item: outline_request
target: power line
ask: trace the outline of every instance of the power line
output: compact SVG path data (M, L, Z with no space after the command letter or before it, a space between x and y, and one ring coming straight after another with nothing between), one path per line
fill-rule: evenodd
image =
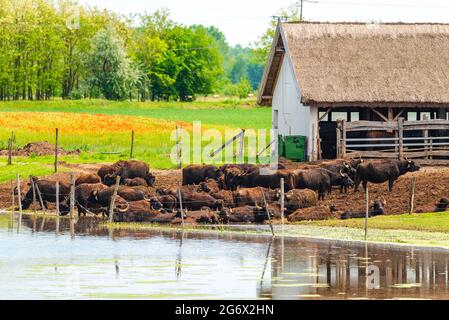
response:
M401 7L422 8L434 8L436 9L449 8L449 6L440 5L436 5L414 4L405 4L383 3L365 3L357 2L335 1L324 1L320 0L314 1L302 0L305 2L320 4L337 5L344 5L365 6L374 6L395 7Z

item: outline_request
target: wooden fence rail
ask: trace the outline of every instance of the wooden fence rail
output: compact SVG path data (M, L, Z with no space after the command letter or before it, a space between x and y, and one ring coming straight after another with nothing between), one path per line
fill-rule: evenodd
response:
M406 157L413 159L434 160L437 158L438 162L445 161L449 162L449 120L404 121L402 117L395 121L384 122L378 121L359 121L351 122L341 121L337 127L337 156L340 158L393 158L402 159ZM363 137L369 132L374 132L378 132L379 138ZM355 132L359 133L357 137L350 136ZM413 136L407 134L413 131Z

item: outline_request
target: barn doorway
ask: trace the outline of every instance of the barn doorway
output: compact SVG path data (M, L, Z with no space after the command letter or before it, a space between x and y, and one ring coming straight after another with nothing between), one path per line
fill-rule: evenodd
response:
M320 122L319 126L320 128L321 150L321 155L322 159L336 159L337 155L336 142L337 137L336 134L337 126L337 122Z

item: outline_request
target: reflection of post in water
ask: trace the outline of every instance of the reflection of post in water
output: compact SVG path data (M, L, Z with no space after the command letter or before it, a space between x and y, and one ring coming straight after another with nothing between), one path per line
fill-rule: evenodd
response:
M182 249L184 237L184 229L182 229L181 233L180 244L178 253L175 264L175 271L176 277L178 280L181 276L182 268Z
M72 240L74 237L75 239L75 218L69 218L70 222L70 232Z
M116 276L118 279L120 271L119 265L119 261L116 259L114 263L115 265Z
M263 283L267 267L269 260L272 244L273 244L275 237L273 236L267 248L267 249L264 266L261 277L260 285L261 289L263 287Z
M21 191L20 180L20 176L21 175L17 174L17 195L19 211L19 217L17 229L17 232L19 232L21 227L22 221L22 206Z

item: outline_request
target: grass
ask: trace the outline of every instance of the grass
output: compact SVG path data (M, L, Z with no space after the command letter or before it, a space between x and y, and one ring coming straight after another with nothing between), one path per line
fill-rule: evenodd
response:
M449 233L449 212L444 212L442 213L436 213L393 215L384 215L370 218L368 223L369 229L392 230L408 230L413 231L436 232ZM328 220L299 223L303 225L326 227L336 227L364 229L365 219L350 219L348 220Z
M102 100L90 100L68 101L56 100L54 101L32 102L28 101L0 102L0 149L6 149L9 136L13 130L16 137L15 147L21 147L30 142L44 141L53 142L55 128L59 128L60 136L59 145L67 150L78 149L82 151L80 156L61 156L59 160L71 163L94 163L111 162L129 158L131 131L135 130L135 139L134 158L149 162L153 168L166 169L175 167L169 156L174 152L174 131L177 124L191 133L193 121L201 121L203 134L207 129L216 129L222 133L229 129L237 131L241 128L254 129L269 129L271 125L271 109L256 107L254 100L199 101L190 103L168 102L114 102ZM31 157L33 161L25 161L27 167L31 173L38 175L46 171L53 161L52 157ZM6 172L13 167L0 166L0 182L7 181L12 174ZM203 140L203 146L210 142ZM22 158L13 160L22 162ZM20 168L18 162L16 168Z
M411 245L449 248L449 232L422 231L393 228L378 229L370 225L368 236L368 242L384 243L403 244ZM318 223L287 225L283 228L280 226L275 226L275 233L277 237L307 238L352 241L364 241L364 232L363 228L348 227L340 226L322 226ZM212 229L206 226L185 226L185 232L198 233L209 233L225 235L232 234L249 235L258 236L256 235L271 236L271 232L267 225L263 228L242 230L233 229L229 229L225 226ZM112 225L104 225L107 227L115 229L136 230L166 230L167 232L175 230L181 231L181 229L170 226L160 225L129 223L116 223ZM419 227L419 220L415 223Z

